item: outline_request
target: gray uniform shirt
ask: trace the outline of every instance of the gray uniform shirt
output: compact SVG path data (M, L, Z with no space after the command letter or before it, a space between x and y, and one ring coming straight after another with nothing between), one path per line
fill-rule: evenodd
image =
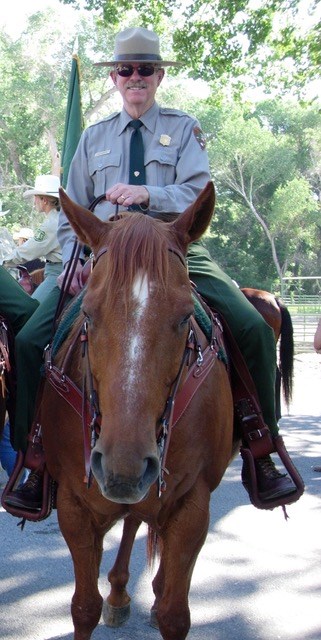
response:
M53 208L46 216L44 220L35 231L34 237L29 239L21 245L15 248L12 254L8 255L3 263L5 267L12 267L16 265L24 263L37 258L43 258L52 263L61 263L62 259L61 250L57 237L58 217L58 212Z
M141 129L144 145L144 160L146 172L146 187L149 193L149 215L156 215L160 213L181 213L194 201L199 193L210 179L209 165L204 138L197 120L182 112L174 109L162 108L155 103L140 119L143 123ZM116 113L86 129L82 136L70 167L66 191L74 201L86 207L97 197L105 192L116 183L128 183L129 167L129 148L132 128L128 127L131 118L124 108L120 113ZM59 216L58 237L61 245L64 265L70 258L75 236L62 209ZM101 220L106 220L115 214L115 205L103 200L95 209L95 213Z

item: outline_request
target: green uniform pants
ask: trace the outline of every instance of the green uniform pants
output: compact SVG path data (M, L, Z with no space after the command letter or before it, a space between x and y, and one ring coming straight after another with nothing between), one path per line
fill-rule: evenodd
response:
M225 317L239 346L256 386L265 421L274 436L278 432L275 414L274 391L276 362L274 334L272 330L232 281L211 258L205 247L200 243L192 243L188 253L188 265L191 279L196 285L200 293L206 298L210 305ZM0 312L11 322L15 335L15 349L17 373L17 392L16 415L14 429L14 448L25 451L27 444L27 436L33 420L35 403L40 377L40 371L43 360L43 350L50 340L55 312L60 290L56 286L41 304L29 297L4 268L0 266Z
M55 312L60 292L58 286L52 290L41 304L35 299L31 298L5 268L0 267L0 311L10 323L15 335L15 351L17 386L17 393L13 444L15 449L25 451L27 444L27 436L33 420L35 403L40 377L40 372L43 359L43 350L49 341L51 334Z
M250 372L256 387L265 423L269 426L272 435L277 435L278 431L275 412L275 386L276 364L276 350L274 332L234 283L213 260L205 247L199 241L190 245L187 257L190 277L200 294L207 300L209 304L225 318L239 347Z

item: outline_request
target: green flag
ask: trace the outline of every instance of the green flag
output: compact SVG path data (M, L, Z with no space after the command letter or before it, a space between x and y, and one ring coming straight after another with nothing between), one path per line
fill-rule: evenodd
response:
M61 158L61 183L64 188L66 187L70 164L75 152L82 132L84 128L84 122L82 113L80 87L79 59L77 55L73 54L67 105L66 114L64 136Z

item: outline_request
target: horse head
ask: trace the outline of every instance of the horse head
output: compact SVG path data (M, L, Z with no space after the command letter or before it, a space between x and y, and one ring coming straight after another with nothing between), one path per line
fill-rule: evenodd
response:
M62 207L80 241L91 247L96 260L83 301L82 310L88 321L88 343L90 367L98 396L101 415L101 432L91 455L91 467L103 496L115 502L130 504L142 501L160 474L160 461L157 437L167 400L179 372L189 330L189 324L194 308L189 279L184 258L190 243L199 239L209 225L214 209L214 186L210 182L191 205L172 222L165 223L139 213L130 214L113 221L103 222L89 211L71 201L61 188L60 195Z

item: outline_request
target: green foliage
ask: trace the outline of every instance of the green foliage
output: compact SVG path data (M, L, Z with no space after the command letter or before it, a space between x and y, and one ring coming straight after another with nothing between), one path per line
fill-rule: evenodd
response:
M317 182L316 167L321 167L320 124L320 113L317 107L304 108L294 103L287 104L277 100L257 106L254 112L238 106L222 109L215 136L209 144L209 148L212 170L218 193L218 205L211 229L212 233L207 242L212 253L219 258L219 262L244 287L246 283L244 279L251 272L257 287L268 288L286 274L303 275L314 271L321 248L315 242L320 222L320 198L314 186ZM235 255L241 257L243 251L246 258L241 267L238 258L234 264ZM232 260L230 252L232 246Z
M272 99L249 104L231 99L247 80L238 73L248 72L264 41L270 56L273 37L271 26L274 13L281 6L295 14L296 2L263 2L263 8L250 11L248 2L239 0L207 2L154 2L146 4L122 1L105 3L98 0L87 3L89 11L84 15L80 13L69 31L48 10L31 16L28 27L16 42L0 31L0 88L2 99L0 119L0 197L4 208L11 210L0 222L12 229L22 226L34 226L35 216L31 203L21 198L26 186L33 185L36 174L54 171L62 144L71 61L76 36L78 37L83 111L87 125L119 108L107 68L95 68L91 62L111 58L116 30L132 24L142 24L155 28L162 34L161 47L164 56L172 58L172 44L178 56L185 61L184 71L177 76L169 71L157 94L160 103L187 111L199 118L206 136L212 173L217 193L217 206L206 242L214 258L240 285L269 289L278 289L280 275L314 275L321 270L321 113L317 102L311 105L297 100ZM278 56L291 54L295 30L290 25L283 30L284 42L278 45ZM262 77L266 71L259 65L252 70ZM217 90L228 79L230 92ZM186 70L200 79L197 83L189 79ZM100 23L95 22L98 11ZM105 26L106 15L110 23Z
M163 42L171 35L172 45L177 58L194 78L201 78L210 82L217 87L228 86L236 93L251 78L255 86L264 83L277 90L301 91L308 79L320 78L320 23L312 23L308 29L302 29L302 2L298 0L266 0L259 2L248 0L154 0L147 3L143 0L85 0L81 3L76 0L59 0L64 4L83 6L89 11L96 10L103 24L109 29L112 24L115 31L134 24L155 29L162 37ZM303 4L310 15L317 15L317 6L312 2Z

